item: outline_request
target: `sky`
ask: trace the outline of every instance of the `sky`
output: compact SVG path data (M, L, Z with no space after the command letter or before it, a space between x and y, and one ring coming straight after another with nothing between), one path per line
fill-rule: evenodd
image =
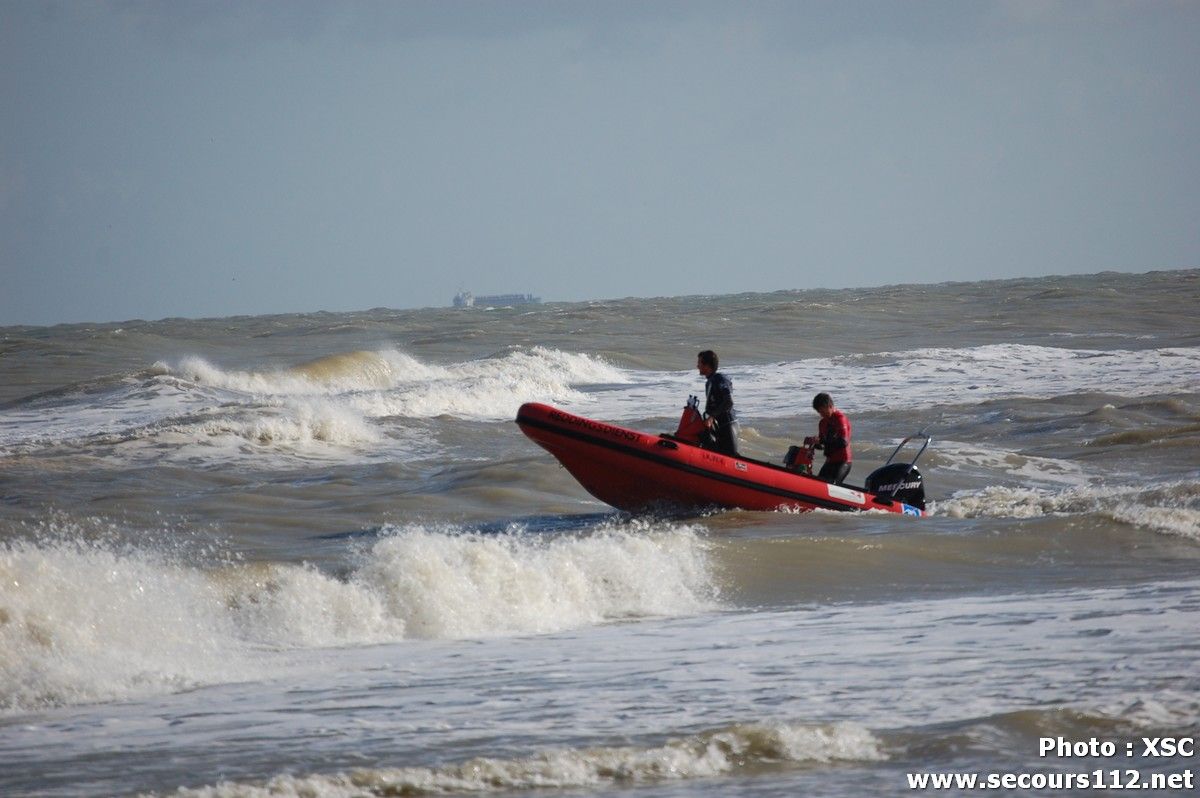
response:
M721 2L517 0L411 2L209 2L0 0L0 325L445 306L457 291L534 293L549 301L941 282L1200 267L1200 3L1193 0L945 2Z

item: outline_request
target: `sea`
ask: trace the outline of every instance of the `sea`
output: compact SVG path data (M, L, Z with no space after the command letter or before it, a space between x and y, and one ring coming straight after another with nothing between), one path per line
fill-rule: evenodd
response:
M1112 795L1136 781L1142 795L1193 795L1200 704L1200 269L859 288L523 305L0 327L0 796L629 796L839 796L937 794ZM745 456L774 462L818 427L811 397L827 391L852 420L855 485L916 431L933 436L920 461L931 513L924 519L876 513L707 511L629 516L597 501L513 423L519 405L532 400L647 433L673 432L688 396L704 392L694 361L699 350L714 349L733 384Z

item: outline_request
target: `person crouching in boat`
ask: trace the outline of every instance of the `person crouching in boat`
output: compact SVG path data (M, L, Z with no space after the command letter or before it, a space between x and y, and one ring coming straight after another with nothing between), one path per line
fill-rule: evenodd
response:
M732 382L726 375L718 372L719 358L713 350L705 350L698 353L697 360L697 368L700 374L706 378L705 396L706 400L704 409L706 426L714 437L716 451L734 457L738 456L737 437L737 421L732 398Z
M804 444L824 451L826 461L816 476L829 483L841 484L847 477L851 469L852 455L850 447L851 425L846 415L835 407L830 394L822 392L814 397L812 405L821 418L819 423L818 436L805 438Z

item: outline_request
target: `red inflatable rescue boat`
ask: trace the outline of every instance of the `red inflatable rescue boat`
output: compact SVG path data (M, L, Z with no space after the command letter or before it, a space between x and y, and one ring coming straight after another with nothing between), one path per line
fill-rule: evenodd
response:
M858 511L873 510L917 516L926 515L923 482L914 464L930 441L924 433L904 439L885 466L870 474L864 487L830 484L796 469L742 457L728 456L686 440L686 430L695 428L695 405L689 403L676 435L653 435L582 417L541 403L526 403L519 409L516 422L525 434L552 454L592 496L610 505L631 512L659 509L717 507L765 510L777 509ZM909 440L923 436L925 444L911 462L890 462Z

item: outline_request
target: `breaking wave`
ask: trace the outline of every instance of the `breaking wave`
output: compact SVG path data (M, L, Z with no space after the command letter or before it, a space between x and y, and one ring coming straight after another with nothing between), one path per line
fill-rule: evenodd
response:
M161 365L170 373L198 383L253 395L278 397L351 395L352 403L371 416L434 417L447 414L482 419L509 419L523 401L576 401L582 396L571 386L628 381L622 371L592 356L536 347L490 358L447 365L427 364L398 350L342 352L290 368L271 371L223 370L198 357L185 358L177 366Z
M852 723L809 725L778 723L755 723L725 727L680 738L656 747L603 747L551 749L520 758L503 759L482 757L440 767L416 767L358 770L348 774L298 776L282 775L260 784L227 783L172 794L183 796L235 798L264 798L268 796L343 796L432 795L470 793L497 793L521 790L618 787L660 782L699 779L753 771L766 766L800 766L838 761L869 762L884 759L879 740L867 729Z
M767 414L795 413L797 385L838 385L839 404L853 411L923 407L953 404L972 404L1016 397L1045 398L1088 392L1106 392L1130 397L1196 390L1196 373L1200 372L1200 348L1170 348L1140 351L1092 351L1017 344L997 344L962 348L931 348L902 352L888 352L806 360L755 370L741 382L768 408Z
M965 443L954 441L940 440L929 458L939 471L952 471L986 475L991 479L997 474L1005 474L1009 478L1026 482L1036 482L1062 486L1067 485L1074 487L1086 485L1091 477L1081 464L1075 461L1058 458L1041 457L978 443Z
M1165 534L1200 541L1200 482L1181 481L1148 486L1076 486L1061 490L1037 488L990 486L982 490L957 494L949 500L934 502L934 514L955 518L994 517L999 518L1031 518L1055 515L1094 515Z
M342 579L306 565L226 563L210 568L193 565L182 555L115 544L78 527L61 529L38 539L0 543L0 707L17 712L44 706L108 700L259 677L269 669L270 651L392 642L415 638L449 639L546 633L616 620L695 613L715 605L716 593L706 545L691 526L639 522L603 525L587 534L553 537L527 534L520 527L495 536L460 529L411 526L384 529L380 538L361 551L357 567Z
M1009 343L957 348L944 347L814 358L758 365L725 364L723 370L732 378L743 418L786 418L804 412L808 403L796 391L810 395L822 386L837 386L835 400L849 412L902 410L952 405L971 405L1020 397L1045 399L1082 393L1106 393L1129 397L1196 392L1200 360L1200 347L1105 351L1083 350ZM637 371L625 379L637 382L618 393L590 397L598 403L600 417L611 420L676 416L685 395L703 391L703 382L690 371Z
M434 366L397 351L340 353L286 369L255 371L225 370L199 357L188 357L174 365L160 363L142 372L106 382L102 391L59 391L52 399L31 398L6 415L8 423L0 432L0 454L20 454L64 447L106 447L106 455L137 459L190 459L224 462L268 453L335 459L395 452L397 443L410 456L431 445L399 421L450 416L466 420L493 421L512 419L521 403L534 400L576 404L588 401L578 386L626 381L624 373L595 357L536 347L486 359Z
M479 757L434 767L374 767L333 774L280 775L263 782L228 782L170 793L195 798L267 798L271 796L329 798L340 796L443 795L497 793L554 789L619 789L679 781L760 775L770 771L812 769L838 763L867 764L886 762L921 770L931 760L950 761L978 755L992 760L998 747L1035 750L1040 738L1054 735L1074 740L1092 737L1126 739L1158 730L1189 729L1196 723L1197 701L1185 693L1163 691L1105 707L1067 706L1020 710L878 731L853 722L817 724L767 720L729 725L667 740L660 745L551 748L512 758Z

